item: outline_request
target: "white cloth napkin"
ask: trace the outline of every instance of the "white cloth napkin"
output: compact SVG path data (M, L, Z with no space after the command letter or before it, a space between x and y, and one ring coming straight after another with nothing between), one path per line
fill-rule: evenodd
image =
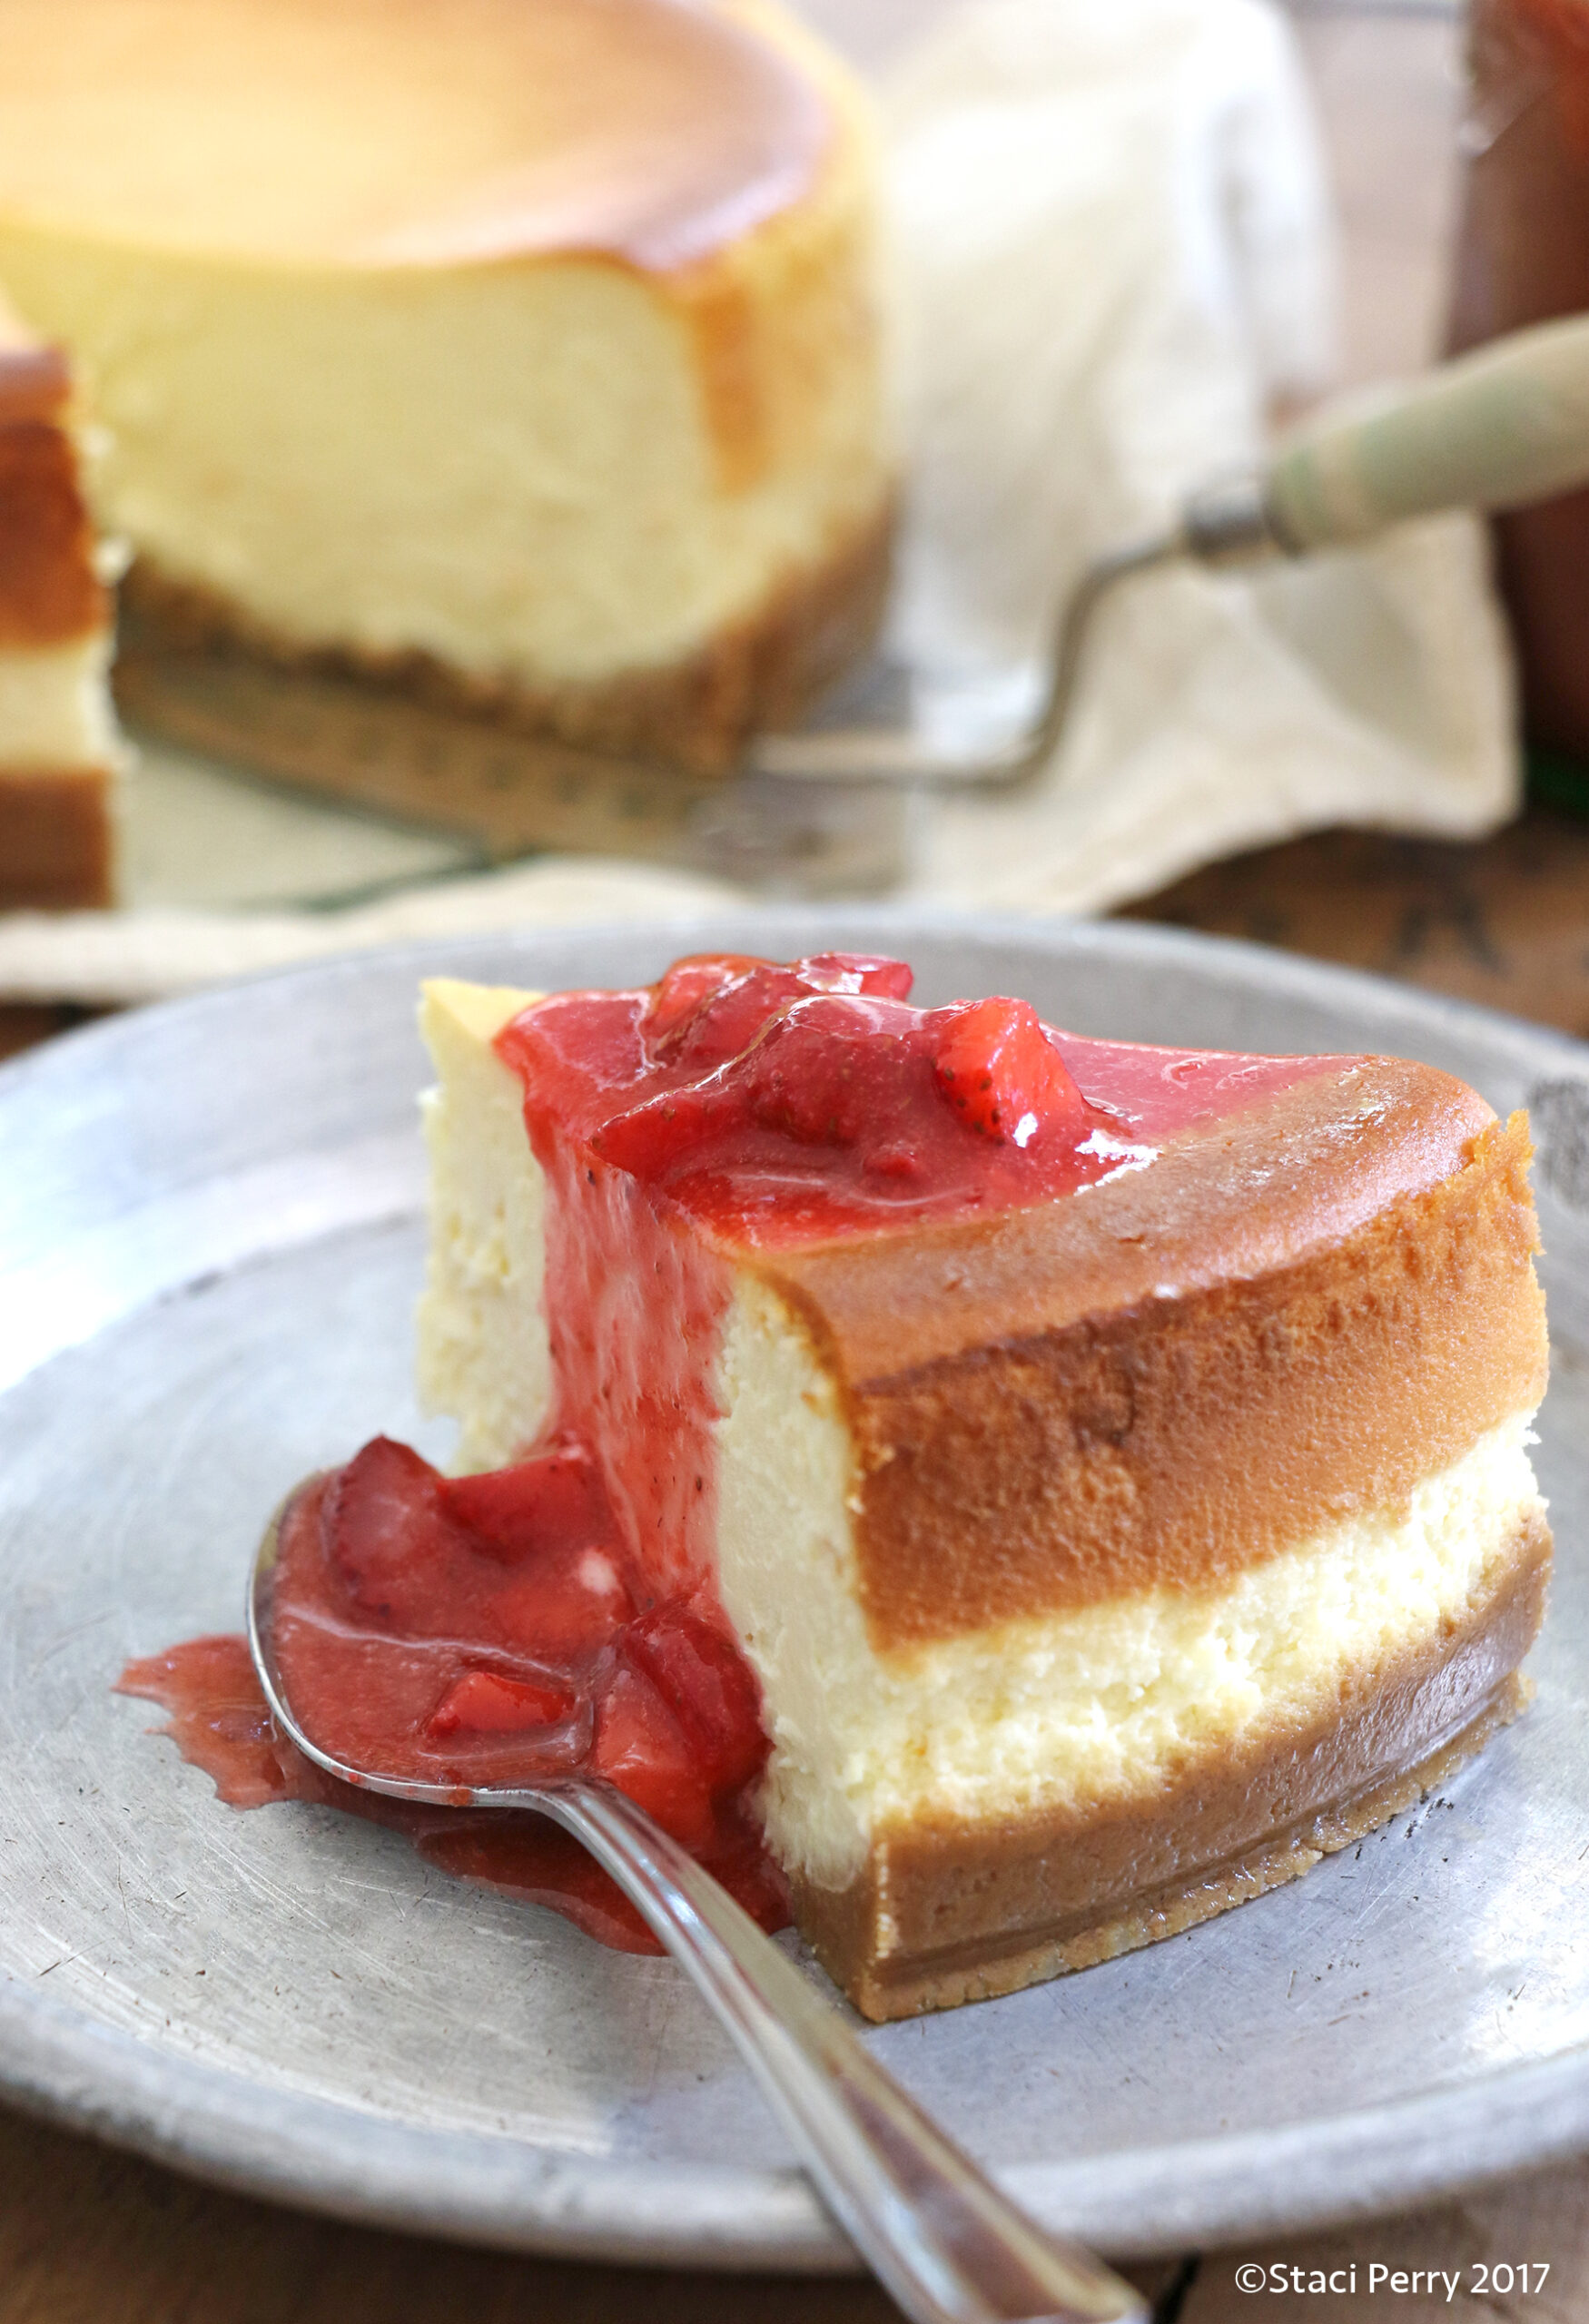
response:
M1288 24L1262 0L985 0L946 23L896 74L885 99L904 302L906 423L917 478L895 635L911 660L953 675L957 663L1005 670L1041 647L1055 606L1091 554L1160 527L1191 486L1250 464L1264 443L1267 410L1315 394L1333 367L1335 246L1312 121ZM1105 608L1071 724L1040 793L1007 803L946 803L928 822L916 882L925 896L1022 911L1099 909L1146 892L1203 860L1330 822L1366 822L1454 834L1483 832L1513 812L1518 793L1509 664L1476 519L1457 514L1405 528L1372 548L1236 579L1183 568L1131 583Z
M124 911L0 914L0 992L15 1001L143 1002L351 950L396 942L537 927L690 919L745 901L726 884L616 862L562 857L469 879L430 883L338 911L219 912L161 907Z
M1189 487L1252 459L1273 407L1315 394L1332 368L1335 248L1315 133L1290 27L1264 0L970 0L884 71L881 91L899 306L902 427L911 487L892 644L918 671L922 709L939 714L968 688L1028 698L1052 611L1091 554L1160 523ZM935 802L920 816L908 897L1019 912L1099 910L1143 893L1203 860L1336 822L1456 834L1482 832L1514 810L1517 785L1508 662L1475 520L1456 515L1410 527L1372 548L1240 579L1176 570L1128 585L1100 621L1070 727L1039 789L1014 800ZM103 914L0 917L0 995L129 1001L397 935L452 933L526 922L686 912L731 891L661 872L548 859L516 872L447 880L398 899L337 911L231 911L161 907ZM256 792L248 803L250 859L291 858L313 815L321 851L357 847L315 810ZM181 847L142 850L174 863Z

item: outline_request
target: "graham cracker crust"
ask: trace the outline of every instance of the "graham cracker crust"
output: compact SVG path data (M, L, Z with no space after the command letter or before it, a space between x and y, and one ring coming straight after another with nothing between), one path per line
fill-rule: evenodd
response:
M994 1828L918 1824L878 1837L863 1874L842 1892L792 1879L797 1926L863 2016L878 2023L1002 1995L1174 1935L1307 1872L1325 1856L1347 1847L1439 1786L1525 1707L1533 1690L1516 1669L1540 1626L1550 1560L1550 1533L1541 1514L1520 1526L1502 1581L1466 1620L1387 1670L1358 1674L1335 1716L1306 1732L1280 1731L1240 1753L1189 1759L1155 1795L1091 1813L1071 1809Z
M417 707L615 757L656 762L699 774L724 774L755 732L793 724L869 646L882 619L890 578L895 512L892 497L816 564L786 575L755 610L724 628L696 653L671 666L631 671L598 684L558 684L542 688L463 673L424 652L370 653L350 648L305 649L262 625L219 595L166 576L148 557L138 557L123 585L122 668L136 698L140 664L169 656L242 655L287 672L350 679ZM328 772L322 787L338 787Z
M104 768L0 770L0 910L100 908L114 901L115 830L113 804L115 778Z
M8 417L4 374L0 372L0 645L30 648L71 644L104 628L111 618L108 596L95 566L94 536L79 482L76 448L68 433L44 416Z

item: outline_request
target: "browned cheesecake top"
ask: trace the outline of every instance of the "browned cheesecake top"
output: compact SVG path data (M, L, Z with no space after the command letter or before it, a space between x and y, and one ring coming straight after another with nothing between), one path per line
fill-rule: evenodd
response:
M1152 1587L1208 1588L1349 1517L1398 1511L1421 1480L1462 1457L1487 1431L1537 1404L1545 1386L1547 1351L1524 1117L1503 1128L1476 1093L1432 1068L1366 1059L1170 1143L1154 1164L1051 1206L849 1246L766 1255L759 1265L803 1315L844 1398L862 1466L855 1533L861 1595L873 1644L884 1651Z
M1268 1276L1347 1236L1402 1197L1423 1194L1460 1168L1473 1139L1495 1117L1468 1086L1432 1068L1392 1059L1320 1059L1325 1070L1217 1120L1195 1125L1160 1145L1150 1167L1121 1171L1065 1201L924 1225L912 1234L786 1251L766 1270L810 1318L841 1377L859 1390L983 1348L1070 1328L1087 1319L1189 1297L1234 1280Z
M35 224L173 247L358 265L459 264L545 252L593 251L661 271L705 258L799 199L809 188L833 133L830 106L788 35L764 33L759 8L694 0L0 0L0 211Z

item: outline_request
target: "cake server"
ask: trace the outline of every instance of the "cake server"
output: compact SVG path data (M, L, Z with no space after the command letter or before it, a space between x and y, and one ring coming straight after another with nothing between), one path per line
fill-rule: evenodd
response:
M1021 725L980 691L934 682L932 717L913 712L912 671L878 655L846 684L806 730L758 736L726 778L607 756L400 699L365 682L320 672L284 674L247 655L151 648L129 625L117 662L117 694L130 724L212 759L469 842L483 865L545 850L620 856L812 896L878 893L895 883L908 865L913 797L933 792L1007 796L1037 781L1062 734L1097 614L1116 589L1138 577L1180 564L1218 570L1304 557L1365 540L1400 521L1455 507L1508 510L1589 482L1589 316L1521 331L1406 382L1357 394L1312 414L1257 468L1194 490L1171 524L1094 558L1070 593L1055 622L1034 718Z
M1363 542L1398 522L1462 507L1499 513L1589 484L1589 317L1575 317L1515 333L1404 383L1373 389L1328 405L1289 434L1261 466L1195 490L1168 527L1093 558L1065 601L1052 632L1041 708L1032 724L1012 734L980 735L948 752L908 724L849 724L758 737L745 760L748 772L785 781L879 783L1008 793L1035 780L1059 742L1074 696L1087 640L1100 607L1123 582L1178 563L1222 569L1311 555Z
M932 2121L870 2054L841 2015L716 1881L641 1808L605 1782L563 1777L527 1788L493 1785L467 1789L390 1777L347 1762L317 1744L293 1716L273 1647L271 1602L283 1504L265 1531L250 1576L246 1607L250 1652L272 1716L297 1749L335 1778L390 1797L444 1807L514 1809L546 1815L574 1836L613 1876L688 1977L735 2043L826 2203L912 2324L1149 2324L1146 2302L1088 2251L1039 2230Z

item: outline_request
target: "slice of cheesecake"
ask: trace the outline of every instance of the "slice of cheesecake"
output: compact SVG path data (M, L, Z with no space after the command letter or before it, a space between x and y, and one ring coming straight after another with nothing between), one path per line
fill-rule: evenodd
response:
M1380 1058L1261 1059L1145 1049L1051 1033L1014 1001L913 1010L899 964L827 958L786 970L720 959L680 963L653 990L551 998L447 982L428 987L422 1022L440 1078L429 1104L433 1242L419 1335L423 1390L463 1423L462 1466L504 1465L551 1429L579 1433L596 1454L629 1557L660 1600L716 1599L758 1678L772 1753L759 1804L805 1935L863 2012L880 2018L1000 1993L1172 1933L1297 1874L1408 1803L1519 1705L1517 1669L1540 1621L1550 1541L1525 1444L1547 1365L1525 1128L1434 1068Z
M93 906L110 902L114 883L117 783L123 758L109 700L107 675L112 646L112 615L83 494L68 367L60 350L44 345L0 301L0 908Z
M813 37L761 0L0 0L0 281L78 365L109 447L95 486L102 519L137 552L126 600L143 639L244 644L284 663L359 672L404 693L575 741L721 765L752 728L793 714L865 641L886 579L892 473L880 379L871 133L859 88Z

